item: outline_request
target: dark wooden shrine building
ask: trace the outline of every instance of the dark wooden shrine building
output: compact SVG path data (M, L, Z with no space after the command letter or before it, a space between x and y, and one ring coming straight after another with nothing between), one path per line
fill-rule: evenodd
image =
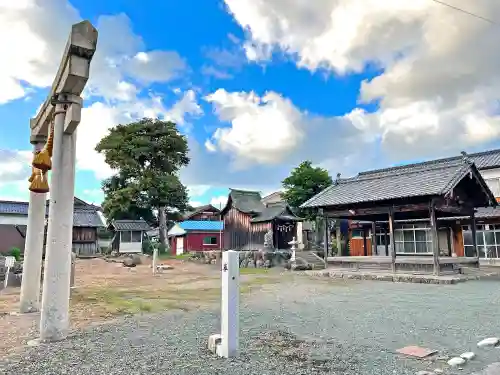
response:
M224 249L241 250L256 250L264 248L264 235L271 229L273 233L273 247L279 249L286 249L290 248L289 242L296 236L297 227L296 223L302 220L295 215L287 204L282 202L264 205L260 192L230 189L228 200L225 208L221 211L222 219L224 223Z
M414 165L408 168L401 167L396 170L381 170L375 173L360 174L353 178L343 179L338 178L333 185L303 204L303 208L317 209L326 217L345 219L357 222L359 227L366 233L367 226L371 235L370 254L366 253L361 256L331 257L327 261L339 265L357 263L390 266L394 272L401 269L422 270L432 271L436 274L457 269L456 264L480 265L474 232L474 249L470 257L445 251L453 241L453 236L459 234L462 230L452 230L465 216L475 229L475 208L479 207L496 206L496 199L473 162L466 157L463 159L433 164ZM448 238L437 235L441 231L448 234ZM448 244L440 244L440 240Z

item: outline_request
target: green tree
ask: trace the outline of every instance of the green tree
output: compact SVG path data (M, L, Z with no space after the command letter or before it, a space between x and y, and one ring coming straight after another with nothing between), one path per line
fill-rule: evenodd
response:
M299 209L301 205L308 200L332 184L333 182L327 170L317 167L313 167L311 161L304 161L297 167L293 169L290 175L282 181L282 185L285 190L283 196L287 203L303 217L311 219L315 217L314 213Z
M108 219L137 219L142 218L152 225L159 224L160 228L160 243L166 246L166 224L168 220L176 220L180 214L189 208L187 188L180 182L179 175L180 169L189 164L187 139L178 130L175 124L171 122L146 118L127 125L118 125L110 130L108 134L99 143L96 147L97 152L104 154L106 163L117 173L103 182L103 189L105 196L103 204L103 211Z

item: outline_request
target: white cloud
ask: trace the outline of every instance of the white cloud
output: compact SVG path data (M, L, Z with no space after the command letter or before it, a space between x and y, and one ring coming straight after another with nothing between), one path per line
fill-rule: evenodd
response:
M226 205L228 197L227 195L220 195L222 196L214 197L210 200L210 204L217 208L224 207Z
M188 188L189 195L191 198L195 197L199 197L204 195L210 188L210 186L208 185L190 185L186 188Z
M71 25L81 20L78 12L67 0L21 0L0 2L0 49L8 52L8 57L0 60L0 84L2 88L0 95L0 104L25 96L29 90L29 86L45 89L51 85L58 67L64 47L71 29ZM98 48L91 65L91 74L85 96L93 95L102 96L108 99L125 100L133 100L142 88L153 82L165 82L178 77L186 67L184 60L175 52L158 50L152 51L146 50L143 40L133 32L130 20L125 14L99 16L96 24L99 34ZM18 46L31 46L22 49Z
M234 154L237 165L243 166L249 162L266 163L281 163L291 150L295 149L304 136L301 125L302 115L293 105L290 101L273 92L269 92L262 99L254 93L228 93L223 89L219 89L214 93L204 98L213 104L217 115L221 121L230 121L233 127L217 129L206 146L208 150L213 151L215 145L222 151Z
M204 98L212 103L216 114L221 121L230 123L230 127L218 128L205 143L206 151L213 152L219 151L230 156L234 160L233 169L247 169L252 166L258 165L269 166L299 161L308 158L322 160L331 155L332 149L338 152L346 151L351 152L354 142L371 141L371 138L364 136L363 130L353 124L349 117L322 117L312 115L295 107L290 100L274 92L268 92L261 98L253 92L249 93L239 92L230 93L220 88L214 93Z
M429 0L402 1L396 0L318 0L314 1L292 0L225 0L228 10L247 33L246 52L249 60L271 59L273 51L281 51L295 59L298 66L313 71L321 69L341 74L363 71L369 63L382 69L382 73L373 79L365 81L361 87L360 100L367 102L378 100L381 107L376 114L367 114L357 110L350 114L356 125L362 126L368 137L382 140L382 151L394 159L438 156L466 148L479 147L487 141L499 140L500 134L500 121L498 107L500 84L500 50L495 46L500 38L500 28L476 18ZM470 1L466 0L449 0L451 5L496 20L500 19L500 2L493 0Z
M31 172L32 153L28 151L10 150L0 150L0 185L25 182L28 178Z
M190 199L189 204L192 207L198 207L203 206L203 203L201 201L191 200Z

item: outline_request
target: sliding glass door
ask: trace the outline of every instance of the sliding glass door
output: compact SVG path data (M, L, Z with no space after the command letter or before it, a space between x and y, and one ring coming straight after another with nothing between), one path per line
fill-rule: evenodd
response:
M500 258L500 225L484 224L486 225L477 225L476 234L476 240L480 258L487 259L491 259ZM470 226L463 226L464 251L466 257L474 257L475 255L473 247L473 243L472 232Z

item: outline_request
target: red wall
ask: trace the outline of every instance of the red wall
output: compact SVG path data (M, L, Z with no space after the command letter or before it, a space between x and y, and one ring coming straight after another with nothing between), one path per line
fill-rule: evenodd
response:
M222 247L219 242L221 238L220 232L215 232L188 232L184 237L184 252L206 251L213 250L218 250ZM216 237L218 243L214 245L207 245L203 244L204 237ZM177 242L175 238L171 239L172 252L175 254L177 253L176 244ZM222 242L224 239L224 234L222 231Z

